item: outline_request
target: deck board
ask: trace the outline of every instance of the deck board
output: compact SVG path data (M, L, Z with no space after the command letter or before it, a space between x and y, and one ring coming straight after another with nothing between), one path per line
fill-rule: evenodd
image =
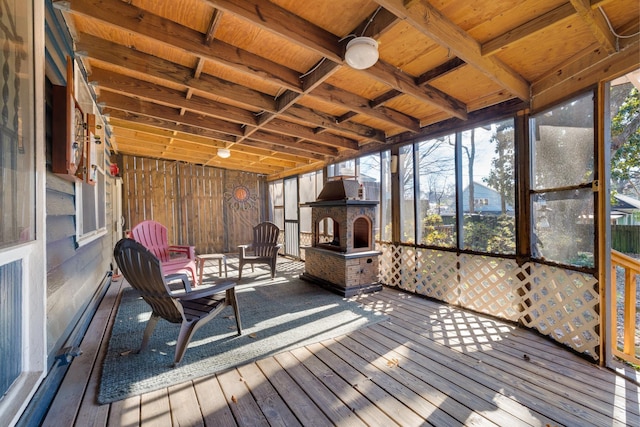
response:
M335 405L336 397L330 389L328 388L303 365L298 362L294 355L289 352L285 352L275 356L275 358L278 362L289 374L298 385L314 402L331 421L334 424L354 427L365 426L367 425L344 404Z
M506 420L510 419L512 424L519 425L523 423L534 425L541 421L551 422L552 420L545 420L541 414L532 415L530 408L496 391L479 380L480 375L473 367L462 364L458 364L444 357L440 358L436 350L425 355L413 350L406 345L384 336L384 333L393 333L388 331L363 330L362 335L371 336L389 351L389 356L398 361L402 368L432 386L449 399L454 395L456 400L468 408L473 408L493 422L502 425L507 425ZM491 384L495 383L494 378L488 377L486 382ZM352 338L359 341L359 334L354 334Z
M611 424L611 420L589 407L583 405L584 397L581 392L578 400L565 397L562 381L543 380L534 373L523 369L522 365L531 363L522 359L512 357L506 362L496 357L500 353L490 348L484 348L472 338L458 339L436 334L429 338L421 336L422 330L412 322L398 320L390 329L388 336L401 336L411 340L411 347L426 355L440 353L440 360L444 363L449 363L457 372L465 372L470 380L477 380L474 371L483 372L488 376L484 380L485 385L492 387L496 393L515 396L533 409L541 412L552 413L551 418L565 425L604 425ZM447 343L454 348L458 347L457 351L450 352ZM574 396L577 390L566 390Z
M220 381L220 384L225 397L239 426L270 426L267 418L270 414L264 414L255 399L253 398L242 377L237 370L231 370L217 375Z
M109 334L111 321L114 316L119 298L122 281L112 283L99 305L93 320L88 327L81 345L82 355L74 360L68 372L63 380L62 385L53 402L44 421L42 426L49 426L72 425L76 422L83 426L104 425L108 411L108 407L88 411L89 405L81 405L85 398L95 401L95 386L99 380L99 375L91 375L93 371L101 365L97 361L103 344L107 342L104 338L105 334Z
M98 310L81 345L84 355L74 360L43 425L110 426L160 425L221 426L367 425L371 426L464 425L487 426L640 425L639 386L608 369L601 368L539 334L513 324L388 288L377 293L355 297L364 306L384 312L388 319L345 336L309 345L212 375L106 405L96 403L101 366L121 290L121 281L112 284Z
M283 427L300 425L297 419L285 402L282 397L268 380L260 369L256 364L252 363L237 368L240 374L262 411L268 419L270 426L274 427L281 426Z
M206 377L192 381L204 416L205 425L215 425L221 427L233 427L237 426L231 410L220 386L218 379L214 374Z
M348 408L369 426L378 426L382 427L395 425L395 422L376 406L371 404L366 398L342 378L334 373L334 371L325 364L313 353L307 348L303 347L298 349L293 350L292 353L297 359L301 363L331 390Z
M291 377L288 373L277 361L274 356L259 360L256 363L293 412L302 425L331 425L330 420L313 401L313 400Z
M154 391L141 396L140 420L143 426L171 425L172 422L169 399L166 388L160 390ZM109 405L101 405L105 407Z

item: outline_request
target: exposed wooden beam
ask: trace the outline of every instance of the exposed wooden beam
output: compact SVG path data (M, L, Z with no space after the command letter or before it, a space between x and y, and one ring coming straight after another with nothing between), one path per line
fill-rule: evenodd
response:
M175 108L185 109L197 114L204 114L217 118L234 122L240 124L253 125L257 124L255 114L242 109L200 97L192 97L188 100L183 97L180 91L156 85L137 79L94 67L91 78L98 82L101 88L114 92L144 100ZM326 145L355 150L359 147L357 141L335 135L317 135L312 128L294 124L280 119L275 122L265 126L264 128L277 133L308 139ZM103 96L100 101L106 101Z
M110 120L114 118L124 121L141 125L153 127L169 131L175 131L197 136L225 142L235 142L236 137L232 135L198 127L146 115L136 113L129 111L121 110L110 107L106 107L101 110Z
M452 116L462 119L466 119L467 113L466 106L462 102L427 84L417 85L414 78L400 71L396 67L382 61L378 61L375 65L361 72L378 81L388 85L394 89L416 98L425 103L443 110Z
M107 89L112 92L124 94L160 104L177 108L182 108L221 119L241 124L255 124L256 120L254 113L231 105L192 95L188 100L184 96L184 92L113 72L94 66L89 77L92 82L97 82L101 88Z
M69 6L69 13L85 16L132 33L147 37L196 56L237 69L261 78L290 90L301 91L299 73L274 62L235 47L218 40L213 40L210 45L204 44L203 34L165 18L156 15L120 0L73 0L67 2Z
M275 142L270 142L263 139L259 141L251 139L247 139L241 144L265 150L269 150L274 152L294 154L301 157L306 157L315 161L327 161L327 155L320 154L302 149L298 149L295 144L285 143L281 141Z
M140 115L107 107L102 112L109 117L110 122L114 121L113 126L168 137L166 133L157 133L160 132L166 132L172 129L179 132L197 137L214 138L223 142L215 147L224 146L224 139L215 136L224 136L229 140L234 141L235 137L221 134L197 127L181 124L177 124L148 116ZM279 158L289 160L298 163L302 163L313 161L324 160L326 156L314 154L294 147L283 148L270 143L266 144L261 142L253 141L246 141L241 145L235 145L233 151L243 151L245 145L251 147L250 150L262 156L271 156L277 153ZM181 139L186 139L193 142L189 137L180 136ZM153 128L157 128L156 131L152 131ZM195 142L201 144L202 142Z
M241 125L224 120L188 111L182 116L177 108L158 104L104 90L105 91L101 91L100 101L105 103L112 108L149 116L164 120L191 125L217 132L227 133L231 135L238 136L242 136L242 129Z
M252 125L256 123L255 115L248 111L225 104L199 97L192 97L188 100L183 97L180 91L156 85L134 78L114 73L94 67L91 77L99 83L101 88L127 96L134 96L140 100L144 100L174 108L178 108L190 111L197 114L204 114L217 118L242 124ZM261 127L277 133L308 139L326 145L357 151L358 145L357 141L330 134L319 135L311 128L278 119ZM101 96L100 101L108 102L109 96ZM235 142L241 142L240 138Z
M229 122L188 112L182 117L176 109L132 98L105 90L101 97L112 108L149 116L169 121L173 121L199 127L210 130L228 133L235 136L242 136L243 132L242 126L233 124ZM307 142L298 142L296 138L262 131L252 134L252 139L278 145L289 148L294 148L298 150L325 155L336 155L338 152L336 148Z
M450 73L464 66L465 62L459 58L456 57L424 73L417 78L416 81L418 85L428 84L431 81L441 77Z
M599 10L594 11L592 8L589 0L570 0L578 15L591 31L597 41L605 50L609 54L616 52L616 40L602 14Z
M575 10L570 3L565 3L558 7L543 14L484 43L481 48L481 54L487 56L492 55L508 47L508 45L533 35L543 30L549 26L561 22L575 14Z
M273 114L269 113L262 114L258 121L258 125L245 133L243 139L249 137L253 133L266 126L279 115L295 104L300 98L330 77L338 68L339 65L327 60L323 60L306 75L303 78L303 85L304 89L302 93L286 90L284 94L278 97L276 104L277 111Z
M255 25L286 38L292 42L312 50L323 56L328 60L340 64L345 64L342 55L343 45L336 36L268 1L260 0L206 0L211 4L228 12L249 20ZM462 118L466 115L466 109L460 101L454 99L431 87L421 87L415 84L412 78L394 67L380 61L377 65L367 70L359 70L380 82L403 92L408 93L421 100L449 112L452 116ZM380 22L390 25L396 21L386 14ZM395 126L404 127L403 123L399 123Z
M355 35L369 37L377 39L392 28L400 20L398 17L379 6L374 12L371 18L367 18L350 32Z
M116 116L110 116L109 123L112 129L116 129L128 132L132 134L143 135L152 139L156 137L165 138L172 138L183 141L197 147L206 147L221 148L227 146L227 142L217 139L209 138L176 130L173 131L130 120L120 118ZM110 110L113 112L118 112L118 110ZM119 137L123 133L118 133Z
M261 130L253 133L251 139L255 141L259 141L271 144L275 144L284 147L294 148L299 150L330 156L335 156L340 152L335 148L316 144L305 141L300 141L300 138L292 137L279 134L275 134Z
M168 81L182 86L185 91L190 87L194 90L216 95L246 106L250 109L261 109L269 111L275 111L275 102L271 96L243 87L207 74L203 74L198 78L194 78L192 68L187 67L110 42L88 34L80 34L80 38L76 44L78 51L84 51L93 60L102 62L107 66L117 66L123 69L152 77Z
M215 38L215 34L217 30L218 26L223 15L223 12L216 10L214 10L206 33L205 34L204 41L205 45L210 46Z
M375 108L382 106L389 101L403 95L403 93L397 90L393 89L377 97L370 102L370 107ZM345 115L340 118L346 118Z
M347 123L339 124L337 117L307 108L300 105L293 105L282 114L289 119L312 123L319 127L336 131L345 134L352 135L380 142L383 142L385 137L384 133L377 129L356 123Z
M261 127L264 129L276 133L287 135L304 139L333 147L345 149L350 151L354 151L358 149L358 142L354 140L328 133L318 134L314 129L291 122L280 119L275 119Z
M509 91L522 100L529 100L530 94L529 83L521 76L495 57L482 55L480 44L463 30L448 19L437 9L427 2L419 1L391 0L374 0L379 4L410 24L418 30L441 45L449 49L458 57L479 70L492 80Z
M393 110L388 109L384 107L378 108L372 108L369 104L370 100L328 84L324 84L308 95L312 97L319 96L321 100L328 99L335 103L340 104L354 111L383 121L394 126L397 126L413 132L419 131L419 123L413 118Z
M586 49L586 54L576 58L549 73L532 85L532 108L538 110L591 85L595 85L608 75L620 75L630 71L637 70L640 47L640 36L637 35L633 38L621 40L621 48L619 52L608 56L603 49Z
M454 129L458 128L463 125L466 126L485 123L490 120L495 120L495 117L510 115L528 108L528 104L520 100L514 98L499 105L493 105L484 109L471 112L466 122L459 119L453 118L439 121L435 124L423 127L418 135L412 134L407 132L393 136L388 139L388 143L393 144L412 142L418 141L422 138L432 138L449 133Z
M576 8L569 1L521 25L495 37L495 38L482 44L481 50L483 55L492 55L506 48L511 44L534 35L548 27L558 24L576 14ZM588 7L590 11L612 0L591 0Z
M258 27L279 35L284 38L296 44L303 46L332 61L339 63L343 63L342 52L338 37L306 20L269 1L263 0L204 0L215 7L242 18L248 20Z

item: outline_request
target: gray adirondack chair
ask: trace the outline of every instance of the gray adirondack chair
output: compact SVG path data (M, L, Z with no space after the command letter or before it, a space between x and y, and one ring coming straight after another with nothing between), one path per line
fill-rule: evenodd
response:
M239 246L239 279L242 279L242 271L245 264L250 264L254 272L253 264L265 264L269 265L271 273L271 278L275 277L277 257L278 252L282 245L277 243L280 231L277 225L270 222L262 222L253 228L253 243Z
M152 307L152 315L146 326L139 352L145 349L158 321L162 318L172 323L180 323L181 327L177 341L173 366L177 366L181 362L191 338L197 329L213 318L227 305L231 305L234 310L238 335L242 334L240 315L235 292L236 282L228 280L216 283L211 286L204 286L196 290L192 290L190 281L186 274L175 274L164 276L159 259L141 244L131 239L122 239L115 245L114 256L117 264L122 274L129 284L141 294L142 298ZM184 287L184 291L172 291L169 285L177 280L181 281Z

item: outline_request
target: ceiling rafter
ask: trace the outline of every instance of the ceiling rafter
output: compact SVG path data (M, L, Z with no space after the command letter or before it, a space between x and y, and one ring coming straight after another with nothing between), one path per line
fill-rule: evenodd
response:
M218 96L243 105L248 109L261 109L271 111L275 111L275 102L273 98L260 92L231 83L210 75L204 74L197 78L193 77L193 69L111 42L86 34L82 34L76 45L78 50L87 52L87 56L93 60L103 62L105 66L116 65L126 70L153 78L172 82L173 85L181 85L186 91L189 87L194 90Z
M351 110L374 118L402 128L415 133L419 128L419 123L411 117L399 112L385 108L372 108L368 99L328 84L324 84L315 89L309 96L314 97L318 96L322 99L328 99L347 107Z
M287 117L290 120L299 120L312 123L318 127L326 129L330 129L338 133L351 135L355 137L361 137L365 139L380 142L384 142L385 136L383 132L377 129L357 123L343 123L339 124L339 118L334 116L307 108L300 105L293 105L282 114L283 117Z
M182 116L173 108L164 106L108 91L104 91L101 97L112 109L118 109L142 115L150 116L164 120L195 126L214 131L226 133L238 137L242 136L244 131L241 125L235 124L199 114L188 112ZM280 151L293 147L304 151L326 155L338 155L337 148L305 142L292 146L293 137L265 132L257 132L253 134L252 139L279 145L283 147Z
M615 37L609 29L604 17L600 11L594 11L589 0L570 0L571 3L578 15L590 30L600 45L609 53L613 53L617 50Z
M152 102L156 104L188 110L197 114L205 114L209 116L243 125L255 123L255 115L245 110L208 99L195 96L188 100L183 97L180 91L154 85L148 82L94 67L92 77L98 80L102 88L125 95L134 96L140 99ZM312 129L281 120L277 120L275 124L268 126L269 131L309 139L319 143L351 150L355 150L359 147L357 141L331 134L319 136L315 135ZM233 142L241 142L245 133Z
M258 27L273 33L277 34L293 43L303 46L332 61L340 64L343 62L342 49L338 37L269 1L253 0L204 0L214 7L249 21Z
M532 36L550 26L561 22L575 14L575 10L569 2L562 5L508 31L482 44L481 49L481 54L487 56L492 55L507 47L511 44L515 43L525 38Z
M224 133L210 130L190 125L167 120L109 107L105 107L102 112L109 117L110 121L113 119L120 120L119 126L123 127L122 122L125 121L131 122L133 127L140 125L156 128L160 130L174 131L201 137L208 138L214 141L220 141L219 147L224 146L226 142L234 142L236 138L234 136Z
M336 36L268 1L252 0L206 0L209 4L250 21L257 26L285 38L293 43L307 48L319 54L327 60L340 64L344 64L342 54L344 43ZM461 107L459 102L452 102L451 97L442 97L441 93L431 88L416 86L411 77L391 66L379 66L380 62L374 68L380 68L376 71L366 70L359 71L370 76L381 82L403 91L409 91L411 95L416 97L422 101L443 109L456 117L462 118L466 113L466 109ZM396 20L388 18L383 25L389 25Z
M93 19L100 19L129 31L134 31L148 37L154 37L162 42L176 44L174 36L179 35L178 47L195 54L200 58L212 59L199 46L198 40L203 38L201 34L173 22L149 13L144 13L134 7L112 0L106 2L109 7L101 8L101 13L91 14L93 0L74 0L69 10L73 13L88 15ZM370 75L382 82L406 91L424 101L431 103L438 99L439 106L443 103L447 104L445 110L450 110L455 117L465 118L466 108L455 100L432 88L426 91L424 86L420 88L410 77L398 72L392 67L378 64L375 71L369 71ZM248 126L244 135L240 136L240 141L248 137L265 123L294 104L299 97L290 87L284 86L286 90L285 96L280 96L280 107L263 109L270 114L262 114L257 126ZM325 67L320 67L304 79L305 85L304 92L308 93L325 80L335 71L338 66L327 61ZM392 124L413 132L417 131L418 121L408 126L406 118L402 118L400 122ZM389 112L382 114L374 114L373 116L388 122L394 117L401 117L401 113ZM243 95L233 96L234 94L227 91L219 95L230 97L235 101L246 102L247 97ZM361 107L358 112L365 115L370 114L374 110ZM212 19L210 29L214 27L213 23L220 12L216 10L216 15ZM258 16L264 18L263 13L255 14L253 20ZM158 34L157 28L167 29ZM267 6L271 13L275 13L271 6ZM252 98L261 98L257 92ZM188 90L187 97L191 97L192 91ZM127 19L122 19L122 16L128 17L129 23L127 26ZM169 39L166 34L170 34L174 37ZM316 29L317 34L324 30ZM202 77L196 72L196 78ZM326 31L323 38L328 38ZM251 105L258 105L255 101ZM283 104L284 99L289 101Z
M249 74L256 75L279 86L285 87L291 90L301 90L298 73L281 65L246 51L238 49L219 40L213 40L208 46L203 39L203 34L165 18L156 15L120 0L74 0L63 2L69 5L68 12L106 23L111 26L146 37L193 55L222 64Z
M271 113L263 113L258 120L258 125L248 130L242 139L249 137L255 132L264 127L271 121L284 112L293 105L304 95L308 93L316 87L316 85L324 81L332 75L338 69L338 64L326 60L325 66L321 67L322 63L311 73L316 81L313 85L303 85L304 89L302 93L295 92L290 90L286 90L285 93L277 98L276 107L277 112Z
M211 76L203 75L198 78L193 77L191 69L141 52L133 51L126 47L86 34L82 34L77 44L78 49L86 53L92 60L104 62L106 66L119 66L126 70L131 70L146 74L152 77L168 81L173 85L177 84L182 85L188 90L199 91L209 93L214 92L223 97L237 102L250 103L254 106L262 106L269 110L276 110L276 101L258 92L252 91L233 85ZM90 78L100 83L99 77L105 76L92 74ZM376 132L358 132L358 136L362 137ZM247 120L244 124L251 125L258 123L254 121L250 122ZM349 128L344 128L344 132L350 132Z
M253 105L266 107L268 101L271 109L275 109L275 101L270 98L264 98L260 93L233 90L222 92L218 80L205 75L199 79L193 78L191 69L140 52L134 51L123 46L86 34L81 34L81 38L77 43L77 47L88 55L92 61L98 61L109 67L116 66L125 70L134 71L167 82L166 86L172 86L179 85L192 92L209 93L217 91L220 96L246 105L247 101L255 103ZM318 126L330 126L334 130L357 137L370 138L379 140L382 138L376 130L362 126L331 126L332 118L328 117L321 118L318 114L318 119L314 122ZM243 110L247 114L237 118L225 117L239 123L256 124L255 114L247 110ZM220 104L216 107L223 111L229 110L240 112L241 110L227 104ZM94 73L89 78L100 84L102 79L106 78L106 74ZM152 91L164 91L164 89L149 83L144 83L150 85ZM305 120L313 120L312 115L307 115ZM284 112L283 117L292 116ZM127 87L126 83L120 87ZM107 80L104 84L109 84Z
M412 141L441 124L476 121L478 112L518 101L517 108L538 108L614 73L624 74L634 67L633 47L638 38L622 38L615 34L637 34L639 6L634 0L561 0L555 3L532 1L525 6L505 2L499 7L490 0L479 0L471 6L421 0L318 0L311 9L302 2L265 0L138 0L53 0L72 32L75 56L82 76L86 76L109 129L110 147L124 146L124 153L139 153L276 176L289 175L378 150L401 141ZM378 62L366 70L349 69L343 58L350 37L369 36L381 42ZM221 147L232 148L232 159L219 159L216 150ZM88 104L91 98L84 96L79 102ZM53 84L65 83L51 76Z
M482 55L480 44L459 27L452 22L433 6L426 2L412 0L407 2L403 0L374 0L379 4L400 18L405 20L418 30L441 45L447 47L458 57L470 65L474 66L495 82L507 89L521 100L528 101L530 97L530 85L525 79L495 57Z
M514 28L507 31L482 44L481 49L482 55L488 56L496 53L519 41L534 35L548 27L556 25L573 16L576 14L576 8L572 3L567 2ZM590 8L596 8L611 1L612 0L590 0Z

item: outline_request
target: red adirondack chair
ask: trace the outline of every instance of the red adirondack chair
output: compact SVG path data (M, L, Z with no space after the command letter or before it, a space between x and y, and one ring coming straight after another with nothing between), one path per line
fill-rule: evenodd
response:
M150 220L139 222L132 230L132 235L133 239L142 244L160 260L162 269L164 275L186 271L191 274L193 283L196 284L198 279L196 272L195 255L195 247L183 245L168 245L168 239L167 228L158 222Z

